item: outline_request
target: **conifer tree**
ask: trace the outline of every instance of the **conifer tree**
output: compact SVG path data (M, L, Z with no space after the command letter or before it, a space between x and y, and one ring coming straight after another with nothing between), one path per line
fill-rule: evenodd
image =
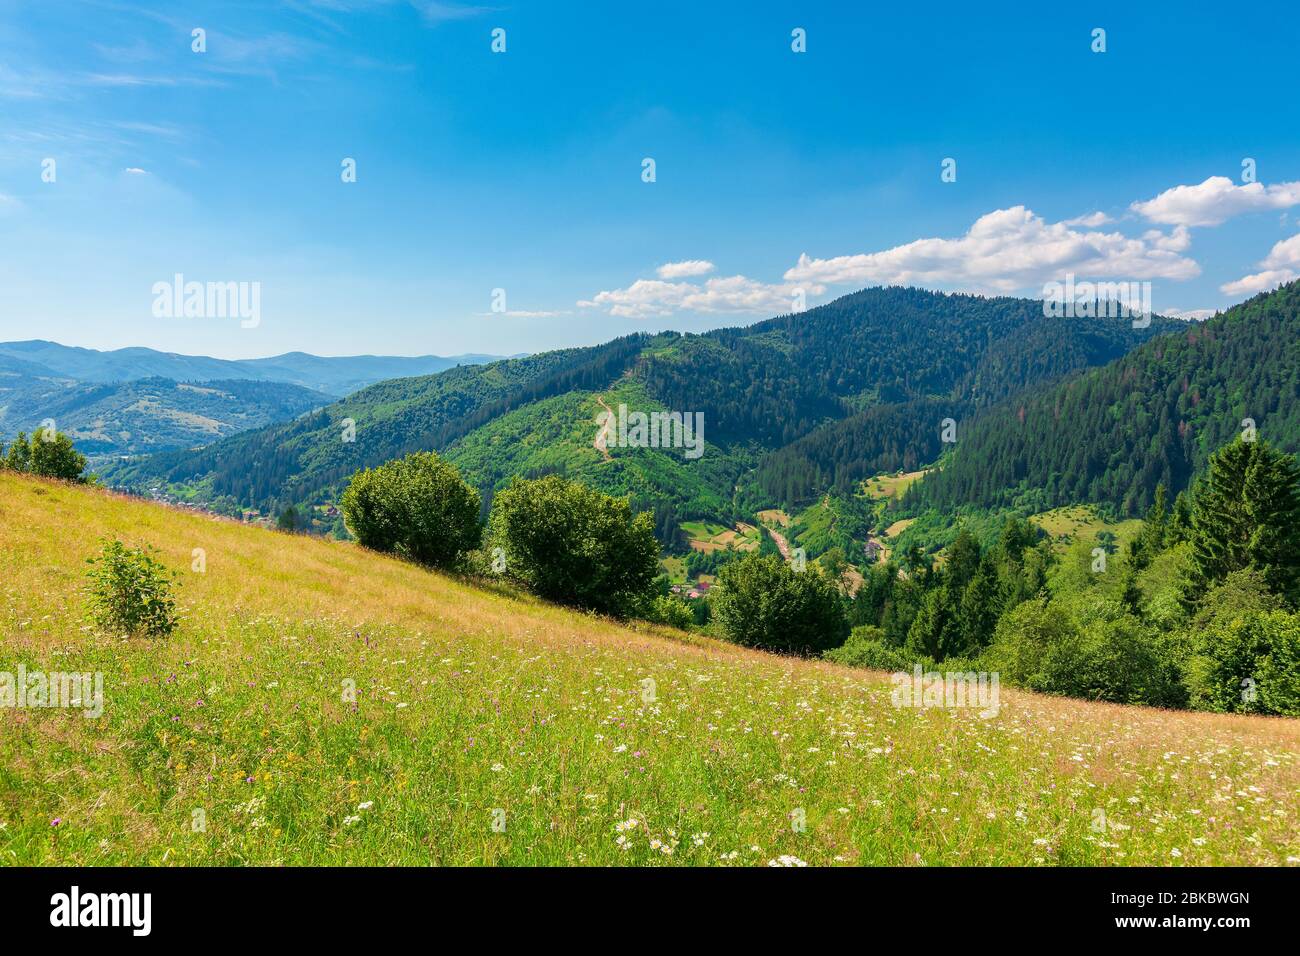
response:
M1197 602L1209 586L1235 571L1251 567L1260 571L1273 592L1294 601L1300 577L1300 473L1293 458L1274 449L1261 440L1249 442L1239 439L1220 449L1211 459L1206 473L1195 489L1191 519L1192 560L1186 595L1190 602Z

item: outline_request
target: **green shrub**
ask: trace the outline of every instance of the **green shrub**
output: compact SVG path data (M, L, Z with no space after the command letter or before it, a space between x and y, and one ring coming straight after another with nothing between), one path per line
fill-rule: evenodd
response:
M378 551L395 554L423 565L446 568L457 564L465 554L478 545L481 535L479 493L463 480L456 468L433 452L416 453L354 474L341 500L347 530L363 545Z
M99 558L88 558L89 570L88 605L90 621L101 629L117 635L163 637L173 632L179 620L171 593L176 576L151 556L152 549L126 547L121 541L115 539L103 545Z
M1300 716L1300 616L1279 610L1267 612L1249 612L1221 622L1201 635L1197 654L1191 663L1192 704L1200 709L1233 713L1258 713Z
M13 470L66 481L80 481L86 465L86 458L74 449L72 440L65 434L46 428L38 428L28 440L26 433L19 433L9 447L4 459L4 466Z
M863 625L854 628L843 645L824 652L823 658L843 665L889 671L909 670L911 666L911 656L901 649L886 644L883 629L873 625Z
M696 622L696 615L691 605L680 599L670 596L658 595L654 599L645 615L647 620L684 630L689 630Z
M1269 639L1269 652L1260 662L1257 688L1259 712L1268 714L1300 717L1300 629L1295 615L1288 615L1289 621L1279 625Z
M711 597L714 603L713 613L729 640L742 645L770 650L807 654L824 652L843 643L850 629L837 585L812 566L798 573L777 556L751 554L724 567L719 574L718 585Z
M1044 598L1023 603L1002 618L992 645L982 659L985 669L996 671L1009 683L1045 693L1112 702L1173 707L1186 706L1187 698L1176 656L1166 639L1136 618L1118 611L1112 603L1110 615L1097 617L1083 629L1065 610Z
M633 515L629 499L612 497L554 475L534 480L516 479L494 497L489 525L488 548L500 547L505 557L506 574L546 599L618 616L640 613L654 597L654 582L658 572L659 549L651 511Z

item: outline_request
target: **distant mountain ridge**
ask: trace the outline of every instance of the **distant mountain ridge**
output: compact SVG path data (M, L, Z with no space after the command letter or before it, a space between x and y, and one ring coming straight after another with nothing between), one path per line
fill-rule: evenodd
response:
M708 519L729 524L754 510L851 483L856 470L837 465L845 456L887 471L931 460L937 454L940 422L1082 368L1107 363L1155 335L1185 327L1183 322L1156 317L1146 330L1112 318L1048 319L1039 300L992 298L894 287L863 290L807 311L702 334L637 334L594 346L383 382L294 420L233 436L196 451L172 452L120 464L103 475L109 483L144 490L163 487L180 496L234 512L246 506L266 510L334 503L350 474L412 451L430 448L446 455L487 498L513 476L562 473L611 493L631 495L637 508L652 509L661 540L670 541L683 520ZM686 460L676 448L611 447L607 458L593 444L602 400L612 407L704 413L706 452L698 461ZM779 452L816 434L788 455Z
M148 378L164 378L179 382L242 380L282 382L340 397L379 381L395 378L431 374L459 365L472 365L497 360L500 356L470 354L444 357L435 355L409 357L367 355L324 357L298 351L265 358L232 360L176 354L137 346L107 351L61 345L44 339L0 343L0 370L4 369L3 359L24 363L28 373L92 383L117 382Z
M16 390L0 371L0 443L20 431L30 432L47 422L72 438L78 449L98 464L100 457L141 454L204 445L231 434L290 419L330 402L330 396L289 383L245 380L220 380L197 383L180 383L157 377L122 382L84 383L61 380L41 380Z

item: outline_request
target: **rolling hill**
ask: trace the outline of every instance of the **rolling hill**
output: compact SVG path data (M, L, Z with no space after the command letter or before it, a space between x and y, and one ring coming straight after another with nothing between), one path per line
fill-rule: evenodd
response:
M1104 364L1160 332L1183 326L1160 318L1145 330L1115 319L1047 320L1040 301L939 294L915 289L868 289L796 315L698 335L638 335L596 346L381 383L298 420L231 437L198 452L165 454L111 468L104 477L116 485L138 488L163 483L184 497L224 507L282 508L335 501L349 475L415 449L437 449L459 464L487 498L512 475L557 472L580 476L606 491L632 494L638 506L655 509L661 541L671 543L682 520L703 519L729 524L757 509L822 490L805 453L779 455L794 442L816 451L819 432L858 438L878 422L885 430L870 438L873 465L909 468L933 458L941 419L984 407L1079 368ZM611 447L607 461L593 446L600 403L643 411L703 412L708 453L689 461L680 449ZM349 419L355 426L355 441L343 441Z
M104 708L97 720L69 708L0 708L0 858L20 865L804 865L1283 865L1300 854L1294 815L1300 769L1297 721L1098 704L1002 689L996 714L983 718L974 708L894 707L888 674L770 655L657 627L630 628L419 568L345 543L280 534L81 487L0 473L0 671L102 673ZM84 624L84 562L107 536L156 547L160 561L179 573L180 628L167 640L109 638Z
M161 378L93 384L63 380L14 378L0 371L0 436L33 430L48 420L74 440L79 450L96 462L104 456L127 455L203 445L227 435L294 417L331 401L328 395L287 383L244 380L181 383Z

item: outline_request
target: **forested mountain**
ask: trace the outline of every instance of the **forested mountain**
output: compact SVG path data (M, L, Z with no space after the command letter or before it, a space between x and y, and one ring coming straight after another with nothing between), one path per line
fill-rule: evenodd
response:
M946 510L962 505L993 507L1020 505L1036 511L1072 502L1108 503L1130 516L1145 511L1162 482L1172 494L1184 488L1215 450L1254 425L1259 436L1287 452L1300 451L1300 281L1271 293L1259 295L1206 322L1154 339L1106 366L1079 372L1052 387L1039 387L972 418L939 472L910 490L906 505Z
M514 474L571 473L607 491L632 494L640 506L654 508L663 541L678 519L710 517L731 522L752 506L798 501L876 470L926 462L936 457L940 419L959 416L1079 368L1109 361L1158 332L1181 324L1157 318L1149 329L1133 329L1127 319L1045 319L1041 301L938 294L912 288L868 289L799 314L700 335L633 335L593 348L569 350L375 385L296 421L235 436L199 451L160 455L114 467L104 476L113 483L140 488L161 483L198 500L266 509L334 502L352 472L422 448L445 452L488 497ZM600 402L637 411L668 410L703 413L708 452L698 460L685 459L680 449L610 447L604 455L593 446Z
M94 384L15 371L22 366L0 359L0 442L22 431L31 432L48 420L74 440L79 450L90 457L143 453L201 445L232 434L296 416L331 401L327 395L287 383L239 380L181 383L161 378Z
M577 387L614 378L639 351L645 337L633 336L593 348L565 350L480 366L460 366L437 375L381 382L300 419L240 434L196 451L164 454L107 468L103 476L112 483L138 488L161 482L199 491L200 501L224 499L241 506L266 507L336 499L342 481L361 468L373 466L415 450L441 448L480 424L515 407Z
M462 364L479 364L492 356L422 357L355 356L323 357L297 352L262 359L230 360L167 353L141 347L107 351L70 347L42 340L0 343L0 442L51 419L75 440L82 452L95 458L197 447L232 434L288 420L367 385L399 376L435 373Z

